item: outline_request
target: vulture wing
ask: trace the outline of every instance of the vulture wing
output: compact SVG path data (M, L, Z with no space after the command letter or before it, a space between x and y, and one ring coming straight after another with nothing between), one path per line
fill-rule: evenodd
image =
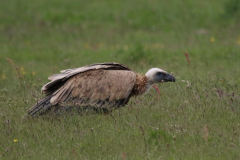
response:
M49 109L53 106L55 106L67 108L72 106L83 107L90 107L94 109L102 109L111 110L115 108L113 107L118 107L122 106L128 102L132 90L136 81L136 74L128 68L120 64L114 63L105 63L103 64L96 64L79 68L66 70L62 71L61 70L62 74L54 75L48 78L52 80L52 81L43 86L42 91L47 94L47 99L43 99L29 110L28 113L33 116L36 113L41 113Z
M127 70L131 71L128 67L123 65L123 64L116 63L112 63L108 62L109 63L99 63L86 66L78 68L63 70L62 69L61 74L57 74L53 75L47 79L51 80L52 81L48 83L42 87L42 92L46 94L47 94L51 93L57 89L67 80L71 77L77 74L92 70L102 69L107 70Z
M54 105L72 106L72 105L76 106L98 108L105 108L109 110L113 109L113 107L118 107L124 105L129 99L130 94L133 88L136 81L136 75L133 71L111 70L104 70L96 70L90 71L83 73L78 74L71 78L60 88L55 92L50 100L51 104Z

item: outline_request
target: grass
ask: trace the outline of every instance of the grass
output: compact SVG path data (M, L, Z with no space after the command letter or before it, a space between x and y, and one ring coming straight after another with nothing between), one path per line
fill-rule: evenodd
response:
M152 0L112 1L95 1L54 0L48 1L13 0L0 2L0 104L1 108L0 117L0 159L7 159L169 159L239 159L240 135L240 89L240 85L240 52L239 9L235 7L236 0L229 1L225 0L180 1L174 0L170 2ZM137 72L144 73L151 67L159 67L169 72L173 72L177 79L175 83L159 84L161 95L151 89L148 94L132 99L128 105L112 112L112 115L105 116L96 114L90 115L77 115L43 116L38 118L22 119L27 110L36 103L36 99L43 97L40 92L41 87L48 82L47 77L64 69L78 67L94 63L112 61L125 64ZM17 72L8 62L5 57L10 58L18 67ZM189 55L190 64L182 53L186 51Z

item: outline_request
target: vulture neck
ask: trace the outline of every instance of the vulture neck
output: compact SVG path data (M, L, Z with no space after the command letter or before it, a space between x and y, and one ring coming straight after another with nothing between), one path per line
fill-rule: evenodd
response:
M150 88L153 84L154 83L148 82L147 82L146 86L146 90L149 90Z
M140 74L136 74L136 80L132 93L133 97L134 96L140 95L144 93L149 89L151 85L148 85L148 79L144 74L144 76Z

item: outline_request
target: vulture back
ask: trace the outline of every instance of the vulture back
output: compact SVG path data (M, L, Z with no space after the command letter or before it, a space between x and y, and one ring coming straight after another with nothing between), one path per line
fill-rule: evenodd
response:
M113 63L107 62L109 63L98 63L82 67L78 68L64 70L60 71L62 73L58 74L55 74L49 77L48 79L51 80L51 81L43 86L41 90L42 90L42 92L46 94L51 93L57 89L64 83L62 82L66 82L66 80L75 75L81 73L92 70L102 69L107 70L127 70L131 71L128 67L122 64L117 63Z

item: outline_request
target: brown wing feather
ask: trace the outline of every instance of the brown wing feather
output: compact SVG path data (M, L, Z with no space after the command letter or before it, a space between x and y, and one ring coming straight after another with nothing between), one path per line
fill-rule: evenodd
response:
M52 81L46 84L42 87L42 92L46 94L52 93L52 92L56 90L56 88L59 88L59 86L63 85L68 79L77 74L86 72L92 70L104 69L105 70L127 70L131 71L128 67L122 64L117 63L113 63L109 62L107 63L99 63L86 66L78 68L64 70L59 74L55 74L48 78L48 79Z
M72 77L60 88L54 93L50 101L52 105L65 105L69 105L90 106L94 108L107 108L111 110L113 106L114 107L118 107L124 105L126 101L128 101L130 94L133 89L134 85L136 81L136 75L133 71L115 70L104 70L101 69L97 70L93 70L78 74Z

